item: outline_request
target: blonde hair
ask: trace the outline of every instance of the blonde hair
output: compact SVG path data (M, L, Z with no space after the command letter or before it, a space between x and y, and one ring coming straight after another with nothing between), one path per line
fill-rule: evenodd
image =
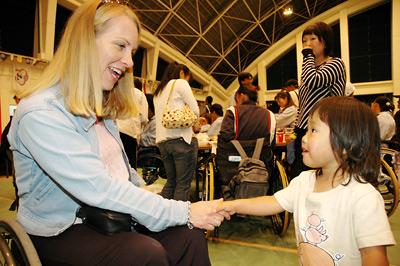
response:
M103 32L109 25L108 21L113 18L120 16L128 16L136 25L140 34L140 24L138 19L133 10L126 5L109 2L105 3L98 0L92 0L81 5L73 14L68 22L58 48L53 59L45 70L39 82L32 87L21 91L16 91L17 97L22 98L55 85L59 84L62 92L65 98L65 103L70 112L74 114L87 117L96 115L98 117L105 117L114 119L119 118L124 119L136 114L137 110L135 104L132 87L133 87L133 76L132 71L127 71L119 80L115 87L110 91L103 91L101 73L99 67L99 58L96 43L96 34Z

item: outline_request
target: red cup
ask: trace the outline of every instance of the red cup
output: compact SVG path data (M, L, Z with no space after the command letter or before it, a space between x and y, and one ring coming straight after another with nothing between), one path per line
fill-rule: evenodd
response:
M276 137L277 141L276 139L277 143L283 143L284 139L284 132L277 132Z

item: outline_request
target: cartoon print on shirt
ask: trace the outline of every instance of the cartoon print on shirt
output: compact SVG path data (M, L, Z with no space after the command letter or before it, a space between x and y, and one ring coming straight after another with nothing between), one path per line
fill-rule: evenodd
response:
M326 251L320 247L318 245L326 241L329 237L326 230L323 225L323 223L325 220L318 215L314 213L307 218L307 227L300 230L301 234L304 233L304 239L301 235L302 240L299 244L298 248L299 258L302 265L330 265L335 266L344 255L339 254L331 255Z
M326 235L326 231L323 226L322 224L323 220L317 215L315 214L311 214L307 219L307 223L310 224L308 228L304 230L305 232L305 240L309 243L316 245L317 245L325 241L328 237L328 235Z

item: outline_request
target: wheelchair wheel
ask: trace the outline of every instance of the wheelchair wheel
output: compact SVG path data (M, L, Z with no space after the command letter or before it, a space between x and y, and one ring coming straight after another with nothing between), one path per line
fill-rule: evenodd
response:
M379 183L377 187L382 196L384 200L385 205L385 209L388 216L391 216L395 211L398 205L399 199L399 186L398 181L396 175L393 170L393 169L384 158L381 158L381 174L378 179Z
M13 220L0 220L0 249L2 257L0 259L0 265L41 265L39 258L35 249L29 237L19 223Z
M154 183L159 177L165 177L161 176L161 171L159 167L143 167L142 170L142 177L146 184L146 185L150 185Z
M272 223L274 232L280 236L283 236L286 232L288 228L290 221L290 217L289 212L285 211L278 214L275 214L271 216ZM288 181L286 173L284 168L281 163L277 160L276 161L276 167L277 173L278 175L272 181L272 192L274 193L278 191L287 187L288 185Z
M202 182L202 190L200 193L200 200L205 201L213 200L214 198L214 165L213 161L210 161L206 164L200 169L201 173L199 173L199 178L201 178Z

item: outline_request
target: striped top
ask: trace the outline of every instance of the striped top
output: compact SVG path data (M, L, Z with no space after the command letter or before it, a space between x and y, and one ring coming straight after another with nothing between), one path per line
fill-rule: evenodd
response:
M321 99L331 96L343 96L346 83L346 76L344 63L341 59L336 57L329 60L319 66L315 66L315 58L313 54L309 54L304 56L302 68L301 85L299 89L299 106L296 127L303 129L307 129L308 117L309 113L313 106Z

